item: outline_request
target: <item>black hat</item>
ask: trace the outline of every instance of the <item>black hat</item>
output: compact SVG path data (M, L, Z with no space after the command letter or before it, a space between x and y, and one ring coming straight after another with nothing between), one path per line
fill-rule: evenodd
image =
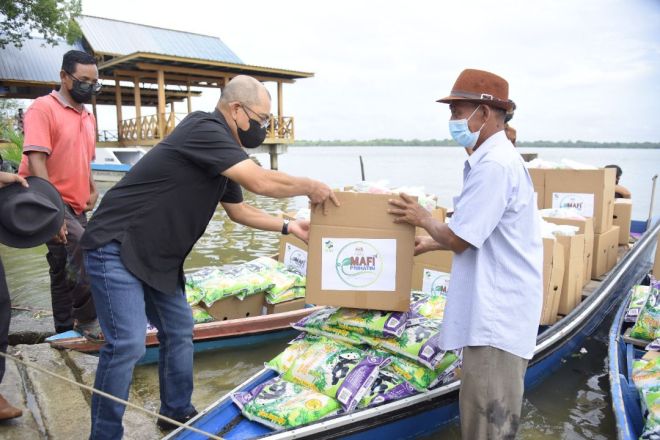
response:
M46 242L56 234L62 226L64 219L64 204L58 191L49 181L35 176L31 176L26 179L30 188L26 188L19 183L14 183L0 189L0 243L17 248L28 248L37 246Z

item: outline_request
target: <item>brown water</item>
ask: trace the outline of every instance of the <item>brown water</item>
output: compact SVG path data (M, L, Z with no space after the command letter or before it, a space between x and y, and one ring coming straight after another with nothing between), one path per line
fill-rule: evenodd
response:
M609 405L607 384L605 327L585 344L586 354L567 360L559 371L536 390L528 393L524 406L520 439L603 439L614 438L613 419ZM367 178L372 180L385 179L396 185L424 185L428 191L437 194L443 206L451 206L451 197L460 191L464 152L458 148L349 147L332 149L311 147L293 148L279 160L282 171L298 175L310 175L334 185L352 184L359 180L359 155L364 157ZM261 256L277 253L279 234L254 230L229 222L223 210L218 209L205 234L196 245L184 266L187 272L203 267L243 262ZM263 363L285 348L286 340L277 340L262 346L199 354L195 359L195 391L192 400L198 408L203 408L259 370ZM633 191L633 218L645 218L650 192L650 177L660 169L660 150L540 149L523 152L539 152L544 159L557 160L566 157L600 166L610 163L620 163L624 169L623 183ZM13 305L50 310L49 278L44 246L26 250L11 249L0 245L0 254L6 269ZM277 200L246 194L246 201L273 214L305 206L304 198ZM146 396L157 387L156 366L146 366L137 368L134 385L139 393ZM459 429L454 425L428 438L459 439ZM149 400L150 409L157 409L158 401ZM660 214L660 203L655 203L655 215ZM267 164L267 156L259 159Z

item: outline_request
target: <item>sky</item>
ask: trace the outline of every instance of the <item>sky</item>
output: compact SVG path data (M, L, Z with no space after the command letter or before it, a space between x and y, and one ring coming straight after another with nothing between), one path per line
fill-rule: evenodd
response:
M217 36L247 64L313 72L316 76L284 85L284 115L295 117L296 139L365 140L379 138L424 139L449 139L447 106L434 101L448 94L459 73L466 68L486 69L507 79L517 110L511 125L517 129L519 140L626 142L660 142L660 0L556 0L392 1L290 1L148 0L83 0L83 14L92 15ZM194 99L193 110L211 110L220 96L216 89L204 89L203 97ZM108 107L99 115L100 128L113 128L114 110Z

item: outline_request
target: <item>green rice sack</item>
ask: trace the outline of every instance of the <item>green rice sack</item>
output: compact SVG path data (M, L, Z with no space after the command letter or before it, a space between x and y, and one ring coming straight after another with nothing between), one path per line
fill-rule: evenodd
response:
M660 439L660 386L655 386L650 388L642 390L641 395L642 406L647 412L646 421L643 432L640 439L656 440Z
M651 291L645 304L636 322L631 331L630 336L634 338L642 339L650 341L660 337L660 282L654 282Z
M356 407L362 398L368 391L376 378L381 367L385 366L389 361L383 358L370 356L358 348L325 339L314 344L295 360L290 369L283 375L284 379L304 386L338 400L344 410L350 411Z
M292 428L314 422L331 415L337 414L341 408L338 402L334 399L325 395L306 388L300 385L285 381L280 376L258 386L250 392L241 392L233 393L231 397L234 402L241 410L243 415L247 418L276 430Z
M413 361L379 349L369 349L369 352L376 356L385 357L389 357L391 363L384 369L393 372L409 383L416 389L420 391L424 391L432 388L441 383L446 371L453 370L455 365L460 365L460 357L453 351L447 352L435 369L428 368Z
M265 294L266 300L269 304L277 304L288 301L296 299L305 297L305 287L292 287L285 291L277 293L269 291Z
M334 314L337 308L330 307L326 307L300 320L291 326L295 329L319 336L323 336L346 344L356 345L360 345L364 342L361 337L348 330L343 329L328 325L327 322L330 316Z
M284 373L289 370L295 360L307 350L312 345L316 342L320 341L321 337L305 333L302 333L292 340L284 351L271 360L265 363L265 367L276 371L280 373Z
M624 319L625 322L636 322L639 315L646 302L651 291L651 287L649 286L637 285L632 287L631 292L631 300L628 306Z
M196 306L192 306L191 308L194 322L197 324L199 323L203 323L213 321L213 319L208 313L208 312L200 307Z
M642 389L648 388L660 385L660 357L648 360L646 359L638 359L633 361L632 372L632 379L637 389L641 392Z
M417 391L412 385L395 374L385 370L381 369L376 379L373 383L370 389L361 400L358 407L363 408L380 405L392 401L403 399L417 393Z
M401 337L396 339L392 338L372 338L368 337L362 338L370 345L385 349L396 354L407 358L419 363L432 369L436 369L445 355L445 351L441 349L439 344L440 334L440 323L427 319L418 324L406 328Z
M204 292L200 289L192 284L186 283L185 287L186 299L189 305L194 306L204 299Z
M421 323L428 319L440 322L443 320L446 301L446 294L437 292L432 292L420 298L411 305L409 317L409 325L413 325Z
M372 310L368 310L349 308L341 308L334 313L327 321L328 325L351 331L360 335L364 335L387 338L396 338L400 337L404 330L408 319L407 313L401 312L391 312Z

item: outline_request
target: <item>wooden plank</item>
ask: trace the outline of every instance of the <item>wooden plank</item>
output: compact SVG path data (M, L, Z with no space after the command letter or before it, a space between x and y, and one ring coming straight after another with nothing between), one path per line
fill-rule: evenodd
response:
M122 107L121 86L119 80L116 76L115 79L115 99L117 123L117 129L118 137L121 141L122 137Z
M226 82L235 76L242 74L249 75L260 81L280 81L293 84L294 80L288 79L281 79L250 73L252 72L221 72L189 67L161 65L149 63L139 62L135 65L140 69L148 71L154 71L160 69L166 70L169 72L179 73L191 75L197 75L218 78L224 78Z
M140 88L139 84L140 78L138 77L133 77L134 87L134 102L136 114L137 134L137 140L138 142L143 138L142 131L142 124L141 103L141 99Z
M158 136L155 136L161 139L165 137L165 106L166 104L165 93L164 70L158 70Z
M640 339L631 337L630 334L632 330L632 326L631 328L629 328L625 331L623 336L623 340L627 343L633 344L635 346L645 348L651 341L642 340Z

